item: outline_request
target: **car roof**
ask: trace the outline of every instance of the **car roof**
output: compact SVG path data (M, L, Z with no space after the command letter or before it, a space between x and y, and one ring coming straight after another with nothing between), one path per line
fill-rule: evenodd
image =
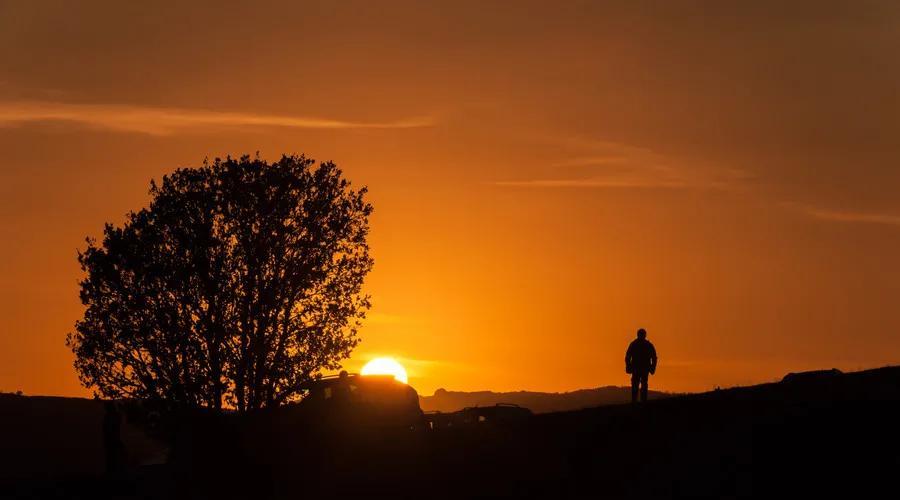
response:
M408 386L400 382L396 381L392 375L371 375L349 374L346 381L359 385L368 385L372 384L383 385L396 385ZM328 376L308 382L305 386L306 389L314 389L331 387L341 382L340 376Z

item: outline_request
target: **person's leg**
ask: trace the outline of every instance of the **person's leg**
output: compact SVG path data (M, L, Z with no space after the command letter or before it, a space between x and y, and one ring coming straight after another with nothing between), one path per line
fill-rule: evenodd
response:
M638 374L634 373L631 378L632 398L632 403L636 403L638 399L639 382L640 380Z
M649 373L641 373L641 383L640 392L641 402L646 402L648 395L648 385Z

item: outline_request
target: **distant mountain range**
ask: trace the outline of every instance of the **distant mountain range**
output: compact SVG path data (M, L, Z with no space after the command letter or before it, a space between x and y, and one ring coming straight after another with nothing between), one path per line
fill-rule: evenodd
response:
M451 412L474 406L491 406L499 403L514 404L531 409L534 413L542 413L574 410L605 405L628 403L631 399L631 387L606 386L592 389L586 389L560 393L553 393L522 391L514 392L494 392L490 391L462 392L439 389L431 396L420 396L420 406L425 411ZM649 391L648 395L649 399L659 399L673 396L677 394Z

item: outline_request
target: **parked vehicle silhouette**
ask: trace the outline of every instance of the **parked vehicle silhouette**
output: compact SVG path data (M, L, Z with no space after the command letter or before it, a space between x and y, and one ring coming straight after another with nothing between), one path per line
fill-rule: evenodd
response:
M372 427L419 428L424 425L424 415L420 407L418 394L411 386L397 381L391 375L371 375L344 374L337 376L327 377L311 382L307 386L308 395L298 403L275 411L316 419L341 420L344 425Z
M483 425L502 426L516 425L528 420L534 413L529 409L513 404L498 403L490 406L477 406L465 408L456 412L445 413L441 412L430 412L424 415L431 429L436 430L458 427Z

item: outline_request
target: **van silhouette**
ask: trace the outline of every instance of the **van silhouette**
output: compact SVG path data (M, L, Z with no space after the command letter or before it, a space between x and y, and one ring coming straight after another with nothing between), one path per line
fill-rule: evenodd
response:
M305 387L308 393L299 403L282 408L283 412L301 416L305 419L325 419L332 422L338 420L345 425L369 427L394 427L421 428L424 423L424 414L420 407L418 394L412 387L396 380L391 375L365 375L351 374L342 378L338 376L326 377L310 382Z

